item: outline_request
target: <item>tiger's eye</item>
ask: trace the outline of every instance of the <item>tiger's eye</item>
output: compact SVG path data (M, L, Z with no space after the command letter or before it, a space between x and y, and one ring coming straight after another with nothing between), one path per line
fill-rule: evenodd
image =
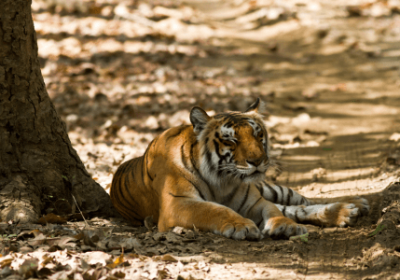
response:
M226 146L230 147L231 149L235 149L236 145L236 143L232 140L222 140L222 143Z
M226 140L222 140L222 143L225 145L230 146L234 144L232 141Z

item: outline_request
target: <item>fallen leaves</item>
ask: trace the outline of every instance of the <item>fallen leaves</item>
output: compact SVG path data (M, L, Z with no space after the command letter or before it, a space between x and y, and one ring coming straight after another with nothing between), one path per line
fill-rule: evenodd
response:
M65 224L67 221L68 220L60 216L53 213L50 213L38 219L37 223L40 224L44 225L48 223L61 224Z
M26 279L35 277L37 275L37 271L39 266L38 263L38 259L34 258L30 259L28 259L23 262L18 271L20 275L24 277Z
M33 7L41 62L46 85L59 114L66 122L71 140L89 171L102 186L110 185L115 169L125 160L142 155L149 142L164 129L181 124L189 124L189 108L194 105L201 105L208 111L244 110L258 96L263 96L272 110L266 121L271 123L272 143L275 148L280 147L280 155L292 152L294 147L317 147L331 135L330 128L314 116L330 113L315 107L318 102L328 102L327 96L338 96L340 105L345 104L345 94L353 102L370 90L388 94L387 88L367 82L369 77L359 76L351 65L337 66L336 60L358 61L362 67L369 60L364 56L360 61L351 56L353 51L370 52L365 46L373 46L375 39L394 43L398 37L398 22L387 18L376 28L367 28L369 36L357 35L358 31L353 24L347 33L330 22L326 27L321 17L311 18L310 14L320 10L324 12L324 17L341 21L346 15L346 8L338 11L314 1L284 7L274 4L263 7L260 0L233 4L235 9L244 7L243 12L220 21L207 18L201 11L178 1L91 1L40 1L34 0ZM158 232L150 218L146 218L144 227L136 228L103 222L85 224L67 222L63 214L43 217L38 228L25 228L12 222L6 227L1 224L0 261L0 278L13 277L17 278L26 277L56 279L167 279L193 279L187 271L196 271L198 279L218 279L208 260L192 260L193 255L200 258L211 252L224 252L232 255L263 254L271 245L267 242L254 242L258 247L242 242L231 242L224 238L199 232L195 226L190 230L177 227L170 232ZM311 43L316 38L298 37L305 30L290 33L290 37L301 42L300 46L289 42L284 25L276 41L272 38L265 43L264 34L270 34L274 24L294 17L303 25L312 26L313 20L318 20L318 45ZM352 15L378 17L394 13L398 7L398 0L387 2L372 1L368 6L357 5ZM329 178L330 164L309 168L310 180L321 181ZM226 32L240 37L246 29L254 29L253 37L238 44ZM68 212L75 206L57 199L53 204L60 212ZM211 260L220 274L226 260L215 253ZM387 163L395 168L400 164L398 154L388 154ZM331 49L331 55L318 58L318 49L320 44ZM32 260L33 269L29 269L27 260L33 257L39 260L37 267ZM373 71L373 79L386 81L377 71ZM245 276L241 278L265 279L266 275ZM275 251L286 257L284 244ZM398 142L400 138L396 133L388 139L392 142ZM319 125L318 130L308 125L313 121ZM240 277L236 275L225 275L232 280ZM395 73L385 71L385 75L395 77ZM359 79L361 83L354 82L352 89L350 81ZM322 151L331 151L330 147L322 147ZM252 40L263 40L257 45ZM227 6L228 15L233 11ZM394 100L387 95L387 102ZM233 22L234 29L228 29ZM383 49L382 54L390 54Z
M10 266L13 260L13 258L6 258L0 261L0 267L2 268Z

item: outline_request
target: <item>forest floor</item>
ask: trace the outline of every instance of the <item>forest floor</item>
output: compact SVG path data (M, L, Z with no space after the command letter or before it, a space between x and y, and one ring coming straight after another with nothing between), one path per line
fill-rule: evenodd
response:
M43 76L49 93L60 116L66 122L71 142L94 179L108 191L113 174L122 162L143 154L150 141L162 131L170 127L188 123L189 110L195 105L201 106L211 113L232 110L245 110L258 96L267 102L268 111L265 120L269 130L274 155L280 161L281 169L268 172L269 178L311 197L328 197L361 195L369 200L372 208L369 215L359 220L356 226L348 228L321 228L308 225L309 235L307 240L274 240L267 238L257 242L235 241L211 234L179 229L162 234L148 222L145 227L133 227L123 222L98 219L60 224L32 225L0 224L1 237L0 278L97 279L391 279L400 279L400 1L324 1L320 0L256 1L189 0L185 1L126 1L108 0L82 1L34 0L33 9Z

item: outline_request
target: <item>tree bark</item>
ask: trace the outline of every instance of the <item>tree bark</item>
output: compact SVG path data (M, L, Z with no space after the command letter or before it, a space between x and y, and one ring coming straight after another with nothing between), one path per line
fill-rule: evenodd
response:
M39 66L37 40L31 13L31 1L25 0L0 0L0 7L0 218L4 221L12 220L22 222L31 222L37 220L42 214L50 212L61 214L68 214L74 211L75 204L74 197L82 210L88 212L94 212L101 215L115 213L108 195L97 183L93 181L72 146L67 134L65 125L58 116L46 90Z

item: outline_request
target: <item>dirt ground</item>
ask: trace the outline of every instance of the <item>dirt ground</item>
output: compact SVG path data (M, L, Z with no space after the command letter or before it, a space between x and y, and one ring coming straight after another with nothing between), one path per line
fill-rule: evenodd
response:
M0 278L13 279L31 278L52 279L360 279L400 279L400 1L273 1L209 0L169 1L126 1L108 0L82 1L34 0L33 6L42 70L47 88L57 110L66 123L72 143L93 178L108 191L114 172L123 161L143 154L149 142L162 131L170 127L189 122L188 115L192 106L199 105L211 113L232 110L243 110L258 97L266 101L269 113L265 118L269 131L274 155L280 163L279 168L269 171L268 178L310 197L328 197L362 195L370 201L371 209L369 216L360 219L354 228L322 228L310 226L308 240L274 240L267 238L257 242L229 240L212 234L176 228L174 232L159 233L148 220L145 227L135 228L120 220L54 221L61 224L27 225L0 223L1 243Z

